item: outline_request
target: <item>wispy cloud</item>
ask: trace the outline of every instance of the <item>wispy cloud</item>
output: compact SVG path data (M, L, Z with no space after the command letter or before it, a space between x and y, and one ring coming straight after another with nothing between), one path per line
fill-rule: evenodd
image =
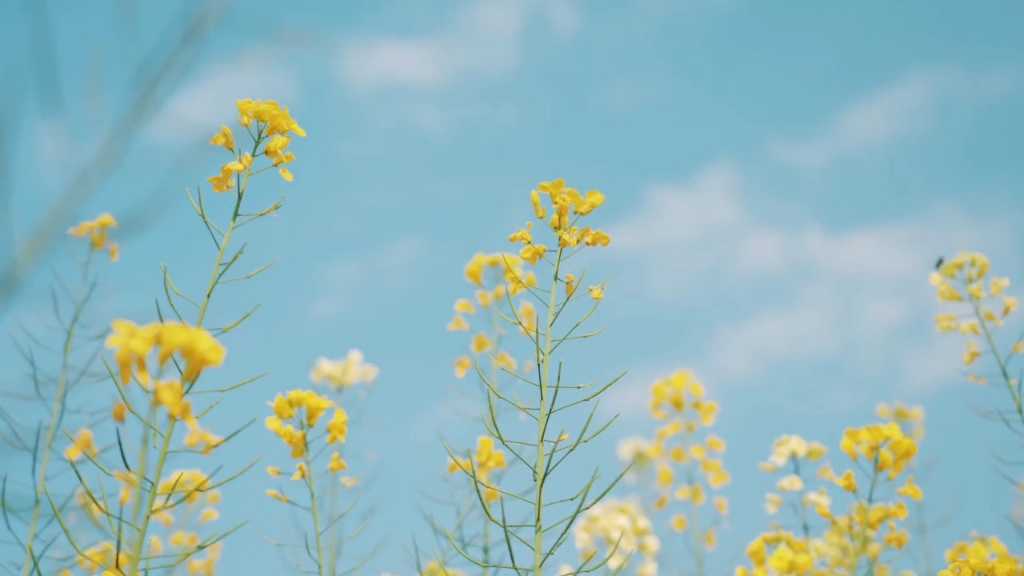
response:
M842 157L884 147L927 129L942 108L950 105L974 103L1003 95L1018 84L1019 75L1013 72L999 71L986 74L967 74L950 69L911 72L893 83L867 95L836 114L820 134L800 139L780 139L769 144L769 151L779 161L804 169L819 169L829 166Z
M919 389L934 385L937 372L927 367L938 360L948 376L956 376L945 356L948 345L932 332L929 317L935 310L934 297L925 279L935 256L968 248L1005 254L1010 228L996 218L983 222L940 206L916 218L833 231L816 223L782 226L749 210L745 197L745 185L738 168L724 163L708 167L683 184L652 186L635 214L610 228L615 252L626 266L641 265L624 276L638 275L653 298L703 301L712 297L731 313L728 318L700 329L709 333L700 368L721 383L739 384L768 369L823 362L849 366L856 377L885 374L888 379Z
M569 35L579 27L579 13L571 0L471 0L463 2L452 23L445 31L415 36L367 36L345 40L340 46L337 59L337 72L346 84L363 91L375 91L392 88L437 89L470 78L501 76L518 68L523 55L526 34L533 22L545 22L556 34Z
M378 290L383 286L394 286L407 271L419 261L427 249L422 239L406 238L358 258L347 258L328 263L314 280L317 290L311 302L310 313L315 321L327 321L350 309L359 298L364 298L365 294L359 294L360 286L363 290L373 287ZM372 277L373 282L366 282Z
M153 139L164 142L178 142L196 139L209 134L222 124L229 123L236 113L234 105L236 99L247 97L278 100L286 104L293 104L299 93L297 78L281 56L261 50L250 51L241 56L222 62L205 70L199 77L176 92L152 121L149 132Z

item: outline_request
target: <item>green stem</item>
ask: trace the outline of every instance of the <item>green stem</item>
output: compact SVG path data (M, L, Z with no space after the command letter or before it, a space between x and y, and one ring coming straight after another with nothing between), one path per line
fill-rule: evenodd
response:
M550 383L550 356L552 340L552 334L559 278L559 271L563 249L559 247L554 264L554 271L548 307L548 319L546 325L544 347L542 360L544 364L540 381L540 399L538 421L537 457L535 467L536 484L535 503L534 552L534 563L533 572L534 576L542 576L541 566L544 558L543 543L543 491L545 480L545 434L550 414L548 408L548 395Z
M700 528L699 509L698 505L694 501L693 489L697 486L696 475L694 468L692 459L687 462L685 469L686 479L691 489L690 506L690 531L693 536L693 549L696 572L697 576L703 576L705 571L704 544L702 540L704 536ZM687 430L684 434L684 439L683 444L688 451L694 443L692 439L692 433Z
M859 564L861 554L867 550L868 546L868 521L870 517L870 510L874 500L874 495L878 480L880 475L878 470L879 456L884 445L880 446L874 458L872 472L872 477L867 496L861 526L857 551L857 555L852 574L855 575ZM871 560L866 574L869 576L874 576L876 561Z
M133 575L139 573L139 568L151 517L153 505L157 496L158 486L167 458L170 444L177 421L169 418L167 429L165 433L155 468L152 485L148 493L146 507L143 511L143 518L139 525L138 539L133 543L128 573ZM251 165L246 171L244 179L240 183L232 216L230 223L220 243L220 248L217 255L211 276L197 319L195 327L200 328L203 323L214 291L217 285L221 266L239 217L241 204L244 196L251 171ZM261 140L257 138L254 147L253 156ZM145 474L145 468L141 468L138 473ZM187 388L195 384L194 379Z
M57 388L43 449L39 472L39 478L36 485L33 513L26 539L23 575L28 576L33 566L39 571L33 547L41 512L41 504L54 442L59 424L61 411L67 391L68 372L73 348L75 332L83 310L89 271L93 262L94 252L90 246L77 296L73 313L64 342L61 368L58 379Z
M810 528L807 516L807 512L806 505L804 501L805 488L802 488L798 494L801 526L805 541L809 547L810 541ZM791 461L794 475L801 478L801 472L798 459L795 455L791 457Z
M1008 372L1005 360L1003 359L995 342L991 331L981 311L979 301L972 298L972 307L982 329L987 343L999 367L1002 376L1013 399L1014 405L1022 424L1024 424L1024 405L1020 394L1014 388L1014 383Z
M315 486L315 473L308 443L308 429L307 432L307 443L305 452L304 461L307 468L307 478L311 501L310 505L313 519L316 542L318 573L319 576L326 576L323 559L324 554L319 515L319 506Z

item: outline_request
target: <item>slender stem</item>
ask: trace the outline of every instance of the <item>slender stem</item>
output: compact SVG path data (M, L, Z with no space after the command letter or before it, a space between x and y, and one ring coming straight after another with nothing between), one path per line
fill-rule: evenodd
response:
M139 574L139 567L147 533L152 515L152 508L157 496L158 486L167 458L171 441L177 422L174 418L169 418L157 461L152 484L148 494L146 507L143 511L143 518L139 525L139 530L137 538L132 547L128 574ZM205 318L214 291L218 284L221 266L240 214L241 205L251 172L251 165L247 170L237 192L235 205L230 223L221 241L209 283L200 308L196 323L197 328L201 327ZM254 156L261 140L257 138L254 144ZM142 468L139 473L143 474L146 470ZM190 384L195 384L194 379Z
M692 491L697 485L692 458L686 465L685 470L687 482L691 488L690 509L690 531L693 536L693 548L696 576L704 576L705 570L705 562L702 538L704 535L700 528L699 512L699 508L695 501ZM684 434L683 444L688 451L694 443L692 439L692 433L687 430Z
M540 397L538 423L537 457L535 468L536 485L535 506L534 563L533 572L534 576L542 576L542 563L544 558L543 543L543 511L544 507L543 490L546 479L545 474L545 434L550 414L548 405L548 393L550 385L550 357L556 300L558 291L559 271L563 250L560 246L554 264L554 271L548 306L548 319L546 325L543 355L543 368L540 380Z
M311 502L310 504L313 520L316 542L318 573L319 576L326 576L324 565L324 552L320 524L319 509L319 505L315 487L315 475L312 458L308 441L308 429L306 439L306 447L304 459L307 470L306 471Z
M805 542L810 546L810 528L807 515L807 508L804 500L805 488L802 487L798 495L801 526ZM801 472L798 458L794 455L791 455L791 460L793 472L797 477L801 477Z
M1000 370L1002 376L1013 399L1014 406L1023 425L1024 423L1024 404L1020 395L1014 388L1014 384L1013 380L1009 374L1005 361L1000 353L988 324L981 311L979 301L972 298L972 307L982 329L986 340Z
M53 445L59 425L67 391L68 372L73 348L75 332L83 310L87 291L88 274L94 259L94 251L90 245L75 303L75 307L64 342L61 368L57 383L57 387L40 464L38 481L36 481L35 498L32 517L26 539L23 575L28 576L33 566L37 568L33 546L37 531L40 517L42 497L46 482Z

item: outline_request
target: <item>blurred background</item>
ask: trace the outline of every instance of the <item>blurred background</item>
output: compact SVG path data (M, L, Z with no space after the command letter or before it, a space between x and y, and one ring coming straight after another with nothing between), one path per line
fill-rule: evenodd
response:
M23 350L62 344L50 293L57 278L74 278L82 252L63 234L68 226L107 211L119 218L120 262L100 264L92 335L116 317L153 321L165 264L181 290L195 293L204 287L216 253L187 199L225 160L208 141L221 124L235 124L237 98L278 99L310 135L292 142L294 183L267 174L252 184L254 206L288 195L280 213L245 230L247 268L278 261L264 276L225 288L214 300L215 317L228 320L262 302L251 321L225 338L227 361L213 376L225 384L271 371L210 416L215 432L258 422L201 466L237 469L263 453L267 458L225 492L221 523L251 522L226 542L221 574L289 574L288 562L260 536L287 539L286 511L265 497L265 464L284 462L285 452L260 424L274 393L306 385L314 359L360 349L382 372L358 409L365 413L350 435L352 473L366 475L365 510L372 518L352 553L380 548L360 573L414 573L406 553L415 537L430 546L421 492L440 493L447 455L438 438L469 448L483 429L452 411L453 386L452 360L468 348L466 334L445 332L454 299L472 295L462 268L476 251L512 250L506 237L532 216L527 194L541 181L564 176L572 187L601 190L609 200L590 219L611 234L612 246L588 257L594 276L611 278L596 323L608 332L569 351L583 381L628 372L599 413L622 416L565 481L586 477L594 464L616 470L615 441L654 429L646 408L650 382L678 368L692 367L722 408L718 433L729 442L731 521L709 563L713 573L731 573L747 543L768 523L761 502L774 479L756 470L777 435L794 432L836 448L843 428L871 422L877 401L921 403L929 414L921 477L936 554L974 529L1014 539L1008 520L1015 494L993 457L1012 447L1009 432L972 411L1005 403L1005 390L968 384L961 369L962 339L936 334L932 318L939 306L926 279L938 256L976 249L992 256L994 272L1023 282L1024 106L1024 5L998 2L763 3L746 0L453 0L446 2L141 2L130 0L7 0L0 4L0 322L7 338L0 347L0 402L9 407L31 393L33 364ZM69 401L103 407L115 396L99 378ZM28 468L22 452L9 446L0 449L0 473L12 479ZM212 196L208 209L227 219L228 199Z

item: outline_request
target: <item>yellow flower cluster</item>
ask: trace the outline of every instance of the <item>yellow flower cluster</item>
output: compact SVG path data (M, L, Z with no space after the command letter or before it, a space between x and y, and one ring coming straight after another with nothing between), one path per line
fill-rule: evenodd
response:
M963 312L943 312L935 317L936 327L941 333L957 331L964 335L982 337L993 350L995 345L991 331L1003 325L1005 318L1019 308L1019 302L1016 297L1002 294L1010 285L1009 278L989 277L990 260L982 254L965 252L942 264L928 279L935 288L939 302L954 305L962 302L968 309ZM982 354L978 341L972 337L967 343L962 359L965 365L972 366ZM1014 354L1024 354L1024 342L1018 340L1010 352ZM983 385L984 379L972 373L969 379ZM997 362L1004 363L997 351Z
M327 397L310 390L295 389L286 394L278 394L273 401L267 404L273 408L273 415L267 417L265 422L267 429L275 433L291 450L291 458L298 460L292 480L305 480L310 479L311 458L309 452L308 433L315 428L321 419L328 411L333 409L333 414L326 427L326 444L344 443L347 437L349 418L347 412ZM332 452L328 465L329 472L334 473L347 469L347 464L338 452ZM286 503L289 499L283 493L273 490L267 490L266 495ZM281 468L270 466L267 473L273 478L280 477Z
M886 422L894 422L900 426L903 430L904 434L908 434L915 442L919 443L923 440L925 432L925 413L923 407L918 405L914 406L910 406L897 402L891 405L884 403L879 403L876 407L876 416Z
M735 571L735 576L765 576L769 574L802 576L810 574L825 574L821 571L814 571L815 559L810 550L808 540L795 537L790 531L777 530L760 534L747 546L746 555L753 567L739 566Z
M600 501L586 512L574 526L575 545L583 561L601 561L605 556L596 557L600 549L604 549L607 556L607 567L615 572L625 569L632 558L639 561L636 565L636 575L641 576L658 576L657 556L661 548L660 539L654 534L652 523L637 499L622 500L607 498Z
M840 444L840 449L855 463L861 455L869 461L874 461L874 470L878 473L887 472L889 481L894 479L916 455L918 450L917 443L905 434L897 423L891 422L884 424L874 424L858 428L851 428L846 430Z
M584 246L597 247L607 247L611 239L606 233L599 229L577 226L579 219L588 215L605 202L605 196L594 189L582 194L575 189L566 187L565 179L557 179L550 182L542 182L537 189L531 192L531 201L536 217L543 222L547 218L550 207L551 215L547 222L548 227L555 233L558 243L559 249L577 249ZM519 254L522 259L533 266L548 253L547 245L534 242L532 235L533 222L528 221L525 228L519 229L508 238L510 242L523 245ZM571 297L576 290L576 277L567 274L564 278L567 296ZM604 296L604 286L590 286L588 291L591 298L600 301ZM551 205L546 206L542 200L541 195L548 196Z
M304 137L306 133L291 116L287 107L282 107L276 102L247 99L237 101L239 116L239 123L248 130L254 141L254 151L265 142L262 152L256 153L256 157L263 155L271 161L273 167L278 168L283 179L289 182L293 181L293 174L284 166L294 161L295 155L287 150L291 140L289 133ZM235 159L222 167L219 175L207 178L216 193L227 192L236 186L235 175L242 173L250 174L254 160L253 153L247 152L243 154L237 149L233 133L229 127L223 125L220 130L210 141L210 145L223 147L234 155Z
M312 383L317 384L326 383L336 390L345 390L361 384L372 384L379 374L379 368L375 365L366 363L361 351L354 349L349 351L345 357L341 359L318 358L309 376Z
M523 260L514 254L500 253L488 254L476 253L466 265L465 274L466 280L476 287L475 301L464 298L455 301L453 318L446 328L450 331L470 332L470 319L478 314L478 308L491 313L490 332L479 332L472 337L470 347L472 355L460 355L454 362L455 377L461 379L473 368L481 354L487 354L497 368L515 372L518 366L516 360L505 350L496 350L502 331L492 327L497 324L496 320L501 317L507 318L517 325L522 334L535 338L537 330L537 312L532 302L527 299L513 302L507 314L503 311L503 304L537 286L537 279L533 270L525 271Z
M958 542L946 552L945 556L948 568L940 571L938 576L1019 576L1024 573L1024 558L1011 555L1005 544L995 536L983 536L972 532L971 541L967 542Z
M847 429L840 444L841 450L855 462L866 459L869 465L858 467L867 474L868 489L862 492L853 469L837 475L829 464L823 462L816 476L827 483L814 491L807 487L804 472L809 465L821 461L827 454L827 448L819 442L809 442L798 436L785 435L775 441L768 461L759 465L763 471L784 474L775 484L779 494L769 493L766 498L765 509L771 515L777 514L786 502L786 494L793 494L793 503L803 534L800 538L781 528L775 528L754 540L746 550L751 567L740 566L736 571L737 576L798 575L854 574L863 566L876 575L887 576L892 571L881 555L890 549L902 550L909 541L909 534L897 524L909 516L907 504L903 500L887 501L881 497L879 487L883 481L894 479L910 465L918 449L915 440L904 432L897 421L923 421L924 412L897 404L897 408L881 407L879 412L893 418L887 423ZM835 484L854 497L846 514L832 514L832 500L825 486ZM895 490L895 495L915 500L923 499L923 492L908 475L902 486ZM828 523L820 534L812 532L813 524L807 513L810 508Z
M181 382L193 383L205 369L222 366L227 350L206 330L175 321L158 322L140 326L128 320L115 320L112 324L112 333L106 338L106 347L115 351L114 357L120 369L121 384L129 385L134 367L136 379L147 391L151 379L148 369L147 358L154 349L158 349L158 363L161 370L176 353L184 361L185 367L181 376Z
M99 450L95 443L95 437L93 432L88 428L82 428L76 434L71 445L65 451L65 456L69 461L74 462L80 460L83 455L91 457L95 457L99 452Z
M117 223L114 217L108 213L103 213L94 220L81 222L67 231L68 234L75 238L82 238L88 236L92 251L99 251L107 247L109 252L109 256L112 261L117 261L119 258L119 245L109 240L108 229L117 227Z
M477 443L477 448L471 460L467 458L449 458L447 472L451 474L459 470L471 476L475 473L477 482L485 487L485 498L488 503L496 501L499 496L499 491L491 482L490 475L496 470L504 469L506 465L505 455L503 451L495 449L495 439L489 436L479 436Z
M119 568L128 566L131 557L124 551L119 552L116 543L111 541L102 541L86 549L77 557L76 562L79 568L88 574L96 574L102 569L101 576L123 576L123 572ZM66 570L59 576L70 575L70 570Z
M619 459L632 464L631 473L641 474L650 469L654 470L653 482L657 495L652 507L658 511L666 509L673 500L688 505L687 512L674 512L669 522L671 529L680 533L690 531L699 571L703 562L703 550L713 550L717 544L717 531L728 513L729 503L727 497L710 495L730 483L731 476L724 466L721 455L727 450L723 438L709 432L718 415L718 404L706 398L705 388L689 370L680 370L652 384L650 406L653 418L659 421L670 420L657 429L652 440L641 437L626 438L617 448ZM702 511L708 503L714 504L710 517Z
M798 435L784 435L773 442L771 453L767 461L759 464L761 470L769 473L786 472L776 483L776 490L783 494L773 493L766 494L765 509L769 515L776 515L785 503L785 494L792 493L796 495L798 507L802 510L808 505L826 511L831 501L824 489L817 491L806 491L801 471L805 463L819 462L827 453L826 447L819 442L808 442Z

